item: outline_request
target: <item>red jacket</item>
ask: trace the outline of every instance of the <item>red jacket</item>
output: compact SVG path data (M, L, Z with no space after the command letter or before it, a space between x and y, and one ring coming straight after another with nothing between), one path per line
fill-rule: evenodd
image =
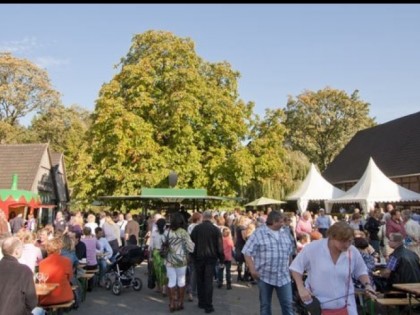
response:
M39 263L39 272L45 273L49 275L49 276L46 282L49 283L57 283L60 285L49 294L45 296L40 296L40 305L46 305L57 304L67 302L74 299L73 293L70 282L71 277L72 279L73 273L72 264L69 258L62 256L59 253L50 254Z

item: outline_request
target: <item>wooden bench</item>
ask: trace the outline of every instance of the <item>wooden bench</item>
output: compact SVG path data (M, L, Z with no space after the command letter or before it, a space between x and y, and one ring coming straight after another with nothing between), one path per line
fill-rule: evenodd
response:
M410 305L410 301L407 297L403 298L392 298L387 297L389 298L377 298L376 301L378 304L384 306L386 309L391 308L396 308L398 313L400 315L400 311L399 306L408 306ZM416 305L420 304L420 301L415 300L411 300L411 305Z
M96 275L93 273L85 273L85 274L78 276L78 278L80 281L82 285L82 301L85 301L86 297L86 295L88 287L88 281L94 277Z
M362 308L362 314L365 315L367 314L367 309L369 309L369 314L371 315L375 314L374 307L374 301L370 299L366 299L366 294L364 289L355 288L355 289L354 293L356 298L358 298L360 305Z
M58 312L62 309L68 308L72 306L73 305L75 301L73 300L71 300L71 301L59 304L55 304L46 306L43 306L43 307L48 315L58 314Z

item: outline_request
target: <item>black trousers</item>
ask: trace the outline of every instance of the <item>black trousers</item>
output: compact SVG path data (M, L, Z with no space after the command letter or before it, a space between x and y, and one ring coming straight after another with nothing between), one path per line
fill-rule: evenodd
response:
M213 281L215 273L216 260L211 260L207 261L203 260L196 260L195 263L197 282L197 287L198 305L206 309L209 309L213 307L212 299L213 295Z

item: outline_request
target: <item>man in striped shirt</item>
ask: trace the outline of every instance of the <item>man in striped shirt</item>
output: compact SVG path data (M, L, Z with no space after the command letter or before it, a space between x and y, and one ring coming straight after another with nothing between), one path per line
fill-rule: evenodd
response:
M290 256L293 251L293 245L286 229L283 229L284 225L284 214L273 210L268 216L265 224L258 228L247 241L242 251L251 274L254 279L257 280L260 292L260 315L271 315L271 303L273 290L275 290L282 310L282 315L294 315L292 290L289 269Z

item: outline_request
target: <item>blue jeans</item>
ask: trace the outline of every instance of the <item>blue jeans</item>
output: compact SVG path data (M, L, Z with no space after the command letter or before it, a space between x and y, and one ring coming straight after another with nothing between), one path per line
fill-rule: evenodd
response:
M217 268L218 270L217 277L218 275L218 284L222 285L223 283L223 275L225 270L226 272L226 284L230 285L231 283L231 261L224 261L224 268Z
M40 307L36 307L32 310L32 314L35 315L44 315L46 313L44 309Z
M279 287L266 283L261 280L258 281L260 304L260 315L272 315L271 305L273 289L275 290L282 310L282 315L294 315L293 304L293 300L291 282L283 286Z

